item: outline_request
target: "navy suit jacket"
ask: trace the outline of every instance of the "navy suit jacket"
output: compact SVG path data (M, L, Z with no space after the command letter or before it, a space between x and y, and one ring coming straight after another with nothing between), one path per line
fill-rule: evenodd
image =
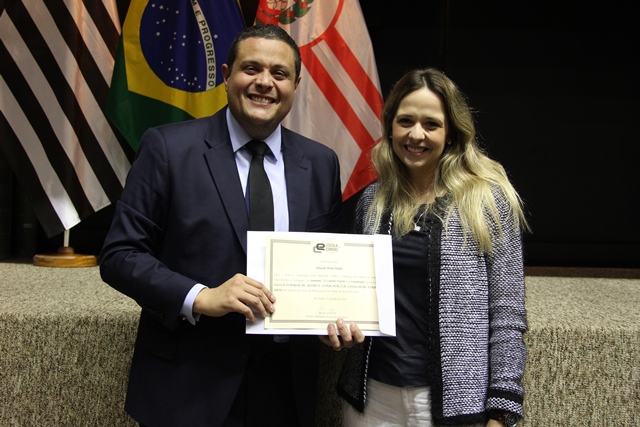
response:
M218 318L203 316L195 326L182 318L180 311L186 295L196 282L214 288L238 273L246 274L248 215L223 110L214 116L150 129L144 135L116 211L100 257L100 269L103 280L119 291L131 297L142 307L125 408L140 423L155 426L217 426L222 423L232 403L242 378L252 337L245 334L245 317L235 312ZM342 208L338 160L334 151L283 127L282 142L287 190L290 231L342 232ZM298 413L303 425L313 426L315 414L319 344L318 337L293 336L291 340L294 386L298 402Z

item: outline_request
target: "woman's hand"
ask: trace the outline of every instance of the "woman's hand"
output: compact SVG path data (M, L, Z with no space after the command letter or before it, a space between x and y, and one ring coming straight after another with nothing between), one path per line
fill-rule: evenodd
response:
M364 342L364 335L354 321L347 326L343 319L339 318L335 324L329 324L327 328L328 332L328 336L319 336L320 340L325 344L332 347L335 351L339 351L343 348L349 348L356 344Z

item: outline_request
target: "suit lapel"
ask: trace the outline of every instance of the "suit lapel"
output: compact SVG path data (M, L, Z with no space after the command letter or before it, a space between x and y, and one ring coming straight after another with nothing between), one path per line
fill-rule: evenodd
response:
M287 189L287 193L289 216L289 231L306 231L310 202L312 165L310 161L304 157L303 151L296 143L294 134L283 127L282 134L283 154L285 165L285 174Z
M209 129L205 138L205 142L210 148L205 152L204 157L227 214L235 233L246 253L247 247L247 231L249 227L247 210L231 144L225 116L226 108L212 116ZM306 231L310 205L312 165L296 142L296 135L283 127L282 132L283 155L285 164L285 177L286 181L289 216L289 231ZM216 222L221 218L214 218Z
M211 123L205 141L211 148L205 152L204 156L228 217L236 234L246 254L247 248L247 231L249 227L247 210L240 180L230 139L225 116L226 108L212 117ZM222 218L213 218L213 221L220 221Z

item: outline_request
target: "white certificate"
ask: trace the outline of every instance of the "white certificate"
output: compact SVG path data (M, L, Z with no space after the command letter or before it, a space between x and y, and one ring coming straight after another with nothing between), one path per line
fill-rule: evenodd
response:
M395 302L394 295L391 238L387 235L365 235L289 232L249 232L248 234L248 250L247 275L265 284L276 295L275 312L265 320L259 317L256 323L247 322L246 333L285 335L299 334L310 335L327 335L327 325L342 317L346 323L356 322L365 336L395 336Z

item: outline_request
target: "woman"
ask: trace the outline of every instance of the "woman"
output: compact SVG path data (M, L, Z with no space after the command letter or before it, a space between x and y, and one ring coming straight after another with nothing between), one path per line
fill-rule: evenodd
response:
M523 334L527 328L525 311L521 232L526 226L520 199L500 164L488 158L477 145L472 114L464 96L453 82L440 71L430 68L408 72L394 87L383 108L383 139L372 149L372 161L378 173L378 180L365 189L356 209L356 233L388 233L392 235L397 325L397 336L369 338L349 351L338 386L343 402L344 421L347 426L414 425L450 425L513 426L523 414L523 388L521 383L526 357Z

